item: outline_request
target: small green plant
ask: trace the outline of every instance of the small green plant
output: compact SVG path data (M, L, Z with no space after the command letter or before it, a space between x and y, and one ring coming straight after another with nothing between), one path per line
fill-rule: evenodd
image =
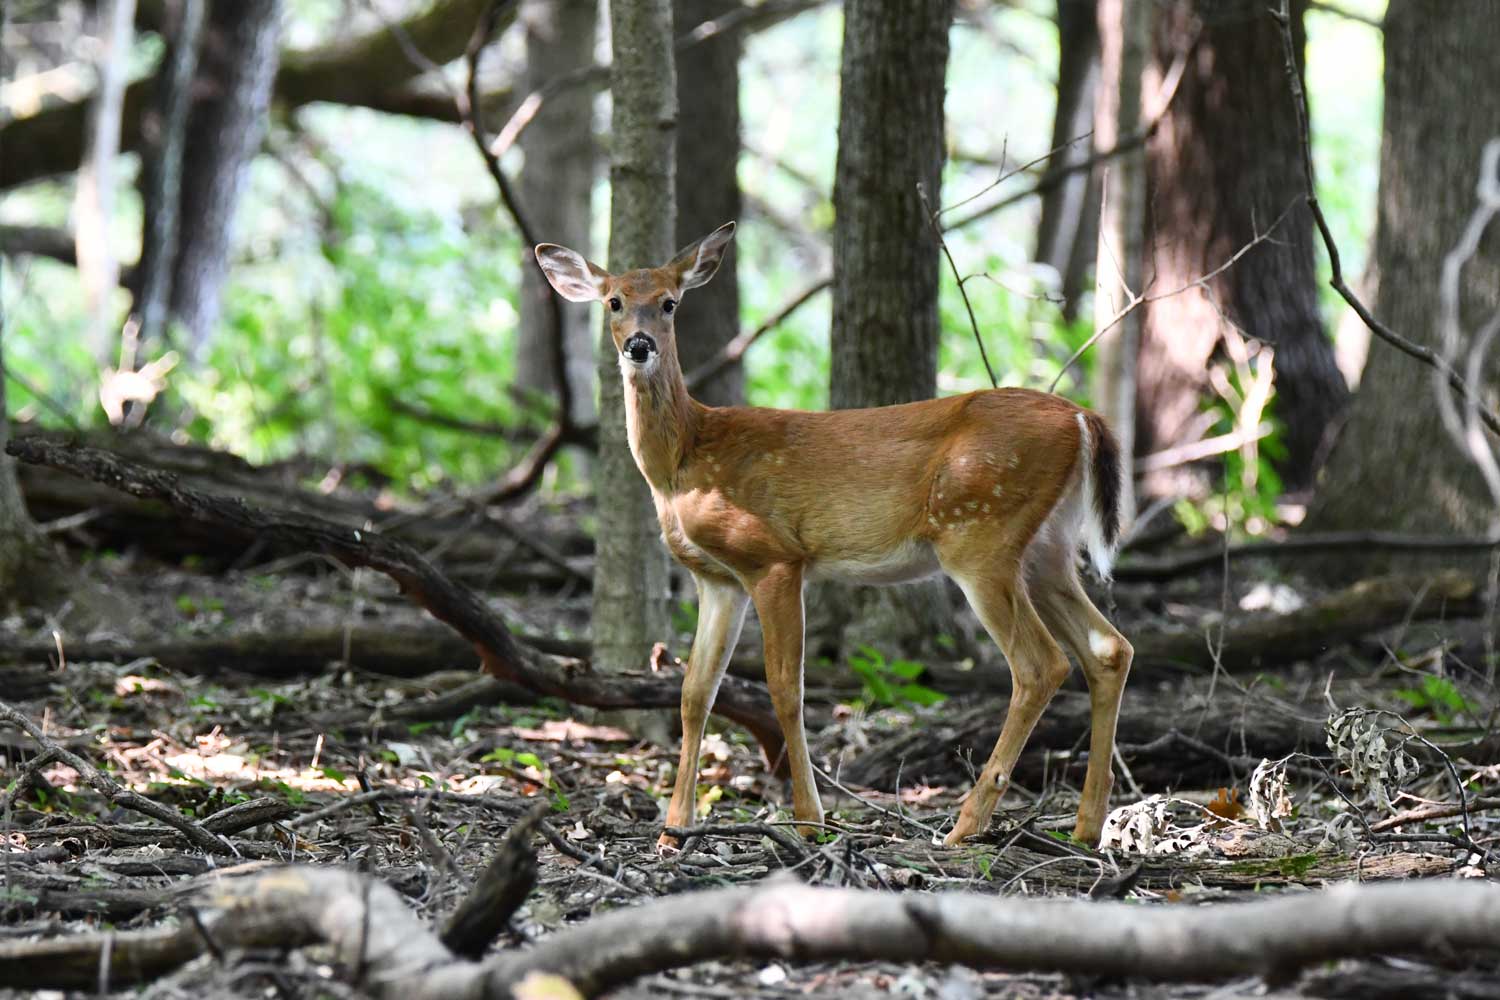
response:
M850 666L860 678L863 685L861 700L866 707L894 707L902 705L929 706L943 701L947 696L915 681L926 668L919 662L901 659L887 660L881 652L870 646L862 646L848 658Z
M489 762L498 763L505 767L513 765L532 768L540 777L540 784L546 788L554 811L562 812L568 809L570 800L556 780L547 764L531 751L518 751L504 747L498 747L481 756L481 762Z
M672 611L672 622L674 629L680 633L692 633L696 631L698 618L698 607L694 602L683 600L677 602Z
M1419 687L1398 689L1393 694L1417 710L1427 712L1443 724L1451 724L1457 715L1464 713L1475 715L1474 708L1462 695L1452 681L1447 678L1434 675L1426 675Z

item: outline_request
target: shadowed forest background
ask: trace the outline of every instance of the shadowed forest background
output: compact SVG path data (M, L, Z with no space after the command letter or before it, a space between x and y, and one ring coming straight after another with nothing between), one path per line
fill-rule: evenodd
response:
M990 950L980 972L946 965L941 931L927 950L881 958L805 940L800 963L753 939L704 946L702 965L653 956L622 974L580 936L609 909L725 884L750 894L783 868L813 886L1206 903L1326 882L1493 877L1500 787L1495 609L1500 590L1500 423L1492 347L1500 312L1500 5L1490 0L615 0L7 0L0 18L0 436L0 603L0 748L6 888L0 895L0 995L16 986L251 992L273 982L313 991L340 977L302 954L278 972L202 955L180 968L128 964L102 979L89 944L37 971L38 939L104 925L150 936L227 862L307 861L371 871L391 886L389 954L340 953L395 964L433 921L448 959L485 956L519 997L530 961L589 995L778 996L817 989L856 996L1127 995L1160 971L1025 961ZM683 296L676 331L689 386L704 403L818 410L893 404L1007 385L1055 391L1106 416L1125 448L1132 487L1115 579L1088 586L1137 651L1121 717L1112 813L1101 852L1066 838L1087 758L1089 694L1075 675L1040 722L987 837L961 850L935 847L999 730L1010 685L1003 658L949 581L878 589L819 583L808 591L807 716L830 826L810 843L793 836L753 613L729 668L698 775L700 823L677 856L652 851L675 775L678 684L698 618L692 578L667 560L648 491L627 449L616 353L597 308L559 300L534 264L534 243L563 243L613 271L657 264L730 219L739 231L715 281ZM1192 974L1248 996L1282 962L1306 995L1491 995L1495 956L1387 961L1398 947L1287 956L1271 941L1255 967L1207 959ZM491 856L514 865L511 901L475 903ZM221 933L252 948L269 946L226 916Z

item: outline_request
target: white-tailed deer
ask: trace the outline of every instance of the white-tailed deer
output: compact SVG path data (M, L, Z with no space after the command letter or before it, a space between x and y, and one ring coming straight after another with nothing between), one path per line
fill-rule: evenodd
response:
M651 490L667 547L695 578L701 607L682 692L683 746L666 825L692 825L703 727L751 601L763 628L766 678L786 743L796 819L805 834L824 818L803 727L803 587L809 579L832 577L886 585L944 572L956 582L1011 666L1013 691L1001 735L946 841L953 845L984 830L1039 716L1070 670L1065 648L1080 662L1088 681L1093 715L1089 757L1074 836L1097 842L1107 807L1117 715L1133 649L1084 595L1075 563L1081 539L1100 573L1107 574L1118 529L1121 478L1119 448L1102 418L1055 395L1020 389L999 389L882 408L820 412L705 406L690 398L679 362L674 329L679 298L712 278L735 231L729 222L659 267L611 275L566 247L537 245L536 258L553 288L568 301L604 301L622 375L629 445Z

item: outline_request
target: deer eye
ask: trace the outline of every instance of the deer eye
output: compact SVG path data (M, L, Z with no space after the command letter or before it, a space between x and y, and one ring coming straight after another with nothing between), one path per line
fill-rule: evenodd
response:
M619 297L611 297L608 301L609 308L614 312L618 312L622 309L622 304Z
M662 306L663 312L667 314L673 314L677 304L674 299L669 298L663 301Z

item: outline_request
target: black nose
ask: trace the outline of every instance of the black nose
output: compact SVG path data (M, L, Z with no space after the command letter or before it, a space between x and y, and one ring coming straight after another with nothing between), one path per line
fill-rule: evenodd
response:
M642 332L636 332L628 338L623 347L623 352L634 362L638 364L645 363L651 355L657 352L657 345L653 338Z

